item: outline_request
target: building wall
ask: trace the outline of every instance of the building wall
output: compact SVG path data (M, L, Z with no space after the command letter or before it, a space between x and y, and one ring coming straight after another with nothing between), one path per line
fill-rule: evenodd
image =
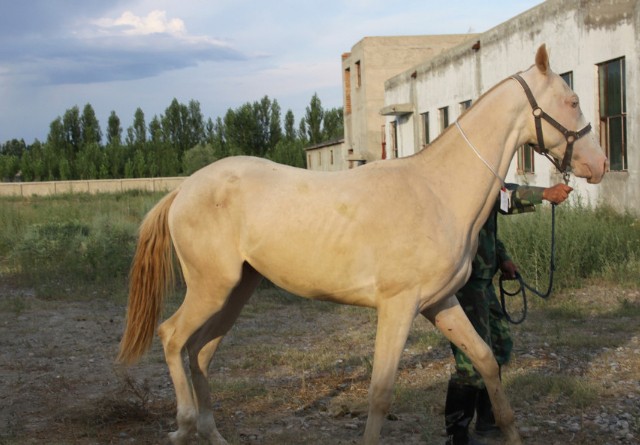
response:
M598 64L624 56L626 64L626 82L628 170L608 172L601 185L588 185L586 181L572 179L571 185L577 186L576 196L593 203L604 201L617 207L640 211L640 109L639 73L640 65L640 6L637 0L550 0L478 36L480 47L475 49L468 42L457 46L388 80L385 84L385 107L410 103L413 108L408 115L387 117L387 135L392 121L397 121L399 156L407 156L421 149L424 142L421 113L429 112L431 139L439 134L438 115L441 107L449 107L449 122L453 123L461 113L459 104L466 100L475 99L503 79L532 65L539 44L546 43L550 56L551 68L558 73L573 72L573 86L581 101L581 108L599 138ZM517 175L515 158L507 177L508 181L547 186L560 180L551 164L536 154L535 174Z
M344 144L343 139L337 142L321 144L311 147L306 148L306 162L308 170L325 171L332 171L345 170L349 168L348 161L344 155Z
M416 64L416 61L422 60L435 56L465 40L472 39L476 34L456 35L371 37L365 37L354 45L350 52L342 55L344 117L345 135L345 155L352 165L358 161L370 162L383 158L382 140L385 120L379 113L384 103L384 81Z

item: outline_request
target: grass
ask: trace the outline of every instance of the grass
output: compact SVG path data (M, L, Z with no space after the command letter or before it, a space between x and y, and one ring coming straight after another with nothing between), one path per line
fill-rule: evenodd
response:
M28 199L0 198L0 274L4 280L16 282L20 286L33 288L40 297L60 299L76 299L106 296L122 299L125 295L127 276L135 245L137 228L142 218L161 195L137 192L130 192L114 195L109 194L91 195L66 195L51 197L35 197Z
M506 387L511 400L526 400L530 403L539 403L547 405L562 403L566 405L571 409L582 409L597 403L600 396L600 387L581 377L554 374L550 375L542 373L531 372L519 375L513 375L506 379Z
M605 206L598 207L594 210L580 204L559 206L556 210L556 260L555 289L575 288L595 279L613 283L640 287L640 220L632 214L626 213L622 214ZM538 288L546 288L549 270L551 222L551 212L549 207L541 206L536 212L506 217L499 217L499 234L526 281Z

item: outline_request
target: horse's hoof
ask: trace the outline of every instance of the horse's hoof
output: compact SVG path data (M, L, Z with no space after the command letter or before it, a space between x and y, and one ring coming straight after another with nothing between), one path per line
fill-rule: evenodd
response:
M168 434L169 439L171 444L174 445L188 445L188 437L181 430L177 430Z

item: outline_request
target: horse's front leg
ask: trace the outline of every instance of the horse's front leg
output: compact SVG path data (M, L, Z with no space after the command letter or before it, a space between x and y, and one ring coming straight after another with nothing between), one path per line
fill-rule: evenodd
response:
M415 305L405 304L401 301L391 298L391 302L387 301L378 307L378 316L373 367L369 393L369 411L364 436L364 445L371 445L378 444L383 420L390 408L393 392L393 387L402 352L413 320L416 315Z
M522 443L518 432L516 428L514 415L501 383L499 373L499 367L490 348L477 333L454 296L453 296L422 312L446 337L467 355L483 379L491 400L496 423L501 429L508 445L518 445Z

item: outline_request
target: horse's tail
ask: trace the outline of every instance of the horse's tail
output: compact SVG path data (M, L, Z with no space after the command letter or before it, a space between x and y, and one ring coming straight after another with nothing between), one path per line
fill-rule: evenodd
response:
M162 313L164 296L173 285L175 279L172 243L168 223L168 212L178 192L176 190L167 195L152 208L144 219L140 227L137 246L130 273L129 294L126 325L120 345L120 350L117 360L122 363L129 364L134 363L150 348L155 330Z

